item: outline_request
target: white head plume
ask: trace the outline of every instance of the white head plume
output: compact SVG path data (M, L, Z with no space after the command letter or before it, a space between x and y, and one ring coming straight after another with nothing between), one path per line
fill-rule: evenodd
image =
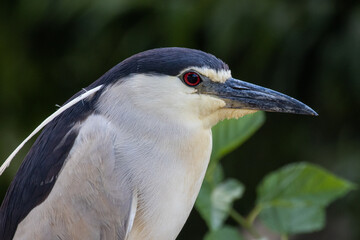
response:
M12 160L25 144L36 134L44 127L55 118L60 115L60 114L74 105L80 101L86 98L96 92L100 90L103 86L104 85L101 85L87 91L85 89L85 92L79 96L75 98L61 107L47 118L24 140L9 156L1 166L0 169L0 174L1 176L4 171L10 164Z

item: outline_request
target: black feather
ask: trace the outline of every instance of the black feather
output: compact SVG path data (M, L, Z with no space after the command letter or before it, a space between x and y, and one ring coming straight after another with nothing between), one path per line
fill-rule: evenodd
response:
M131 74L139 74L143 73L154 74L161 74L165 75L176 76L183 70L190 67L207 67L216 70L229 70L228 65L221 60L210 54L197 50L185 48L172 47L170 48L161 48L145 51L132 56L126 59L115 66L106 73L97 81L93 87L97 85L103 84L107 85L112 83Z

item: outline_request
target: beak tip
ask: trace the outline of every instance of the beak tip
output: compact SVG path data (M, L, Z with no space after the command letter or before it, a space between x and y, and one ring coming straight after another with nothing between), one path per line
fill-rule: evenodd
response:
M319 117L319 114L311 108L307 106L306 107L305 114L308 115L317 117L318 115Z
M318 113L314 112L309 114L312 116L318 117L320 115Z

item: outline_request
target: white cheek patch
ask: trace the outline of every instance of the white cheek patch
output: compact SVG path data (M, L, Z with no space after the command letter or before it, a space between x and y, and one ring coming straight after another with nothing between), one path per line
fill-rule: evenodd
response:
M194 70L203 75L207 77L214 82L224 83L226 80L232 77L231 72L230 70L220 69L222 70L217 70L211 69L207 67L191 67L186 69L180 74L182 74L187 71L192 70Z
M203 119L207 117L217 111L218 111L226 106L226 103L222 100L221 99L206 95L200 95L199 98L197 106L199 110L199 116L202 120Z

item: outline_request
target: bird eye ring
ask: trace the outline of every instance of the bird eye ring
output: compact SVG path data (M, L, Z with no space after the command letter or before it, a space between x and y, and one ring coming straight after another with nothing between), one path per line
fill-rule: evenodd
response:
M183 77L184 82L189 86L193 87L196 86L201 83L201 77L195 72L188 72L184 74Z

